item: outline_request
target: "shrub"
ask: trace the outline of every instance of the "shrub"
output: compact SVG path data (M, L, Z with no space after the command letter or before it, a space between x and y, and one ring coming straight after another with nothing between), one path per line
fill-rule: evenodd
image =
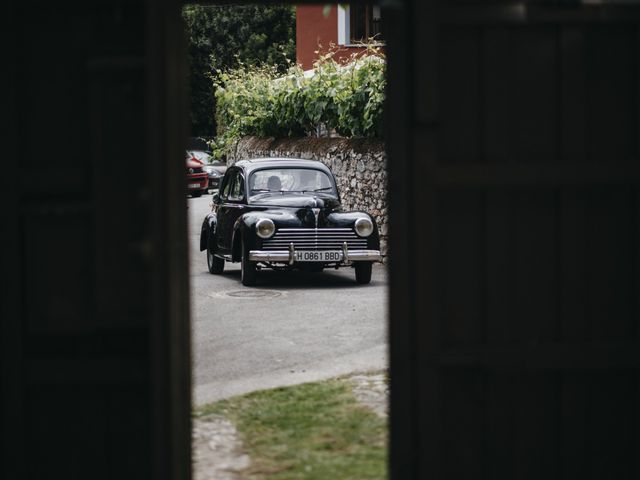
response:
M240 61L248 64L267 63L277 66L282 74L289 68L285 58L295 58L295 7L291 5L220 5L214 6L186 5L182 11L188 45L188 60L190 75L190 87L192 136L211 136L215 131L215 123L212 113L215 108L214 91L211 87L211 72L237 67Z
M385 84L385 60L381 52L374 47L369 47L365 54L353 54L347 63L340 63L334 59L335 50L323 55L314 63L313 75L306 75L299 66L291 66L285 76L281 75L275 67L267 65L256 66L244 65L220 74L215 82L217 104L216 119L218 126L218 137L213 146L218 154L225 153L229 146L242 136L279 137L319 136L335 134L345 137L372 137L381 135L381 130Z

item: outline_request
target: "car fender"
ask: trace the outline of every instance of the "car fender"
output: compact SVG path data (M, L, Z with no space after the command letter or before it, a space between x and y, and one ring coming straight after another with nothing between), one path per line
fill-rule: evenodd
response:
M358 219L362 218L366 218L370 220L374 225L377 229L377 225L374 217L367 212L359 211L351 211L347 212L343 211L341 212L332 212L328 217L329 220L337 225L342 226L353 226Z
M268 218L275 222L276 228L285 225L291 227L300 226L301 222L294 214L286 214L279 210L256 210L241 215L236 221L234 225L232 237L232 255L233 261L240 261L241 255L241 241L243 237L248 244L249 249L255 249L261 247L261 241L255 233L255 226L258 220L264 218Z
M215 230L217 225L217 216L212 212L208 213L203 222L201 227L200 244L200 251L206 250L208 244L208 240L215 234Z
M340 227L353 227L356 221L360 218L368 218L372 223L374 228L372 234L367 238L368 244L368 248L379 249L379 233L377 223L374 217L368 213L361 211L353 211L349 212L335 212L328 216L328 220L333 224Z
M255 235L251 235L253 231L252 227L256 223L251 221L251 216L249 212L240 216L236 221L233 228L232 239L232 258L234 262L241 260L241 240L244 238L249 241L251 249L255 241Z

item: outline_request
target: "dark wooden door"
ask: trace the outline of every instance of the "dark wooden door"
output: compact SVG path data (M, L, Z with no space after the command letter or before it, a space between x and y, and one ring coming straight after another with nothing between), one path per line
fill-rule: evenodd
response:
M638 478L638 271L638 173L640 122L638 7L607 2L485 2L390 1L384 14L389 55L388 149L390 170L391 234L390 340L392 365L391 472L395 479L487 478ZM3 92L2 241L0 429L3 441L0 460L1 478L189 478L189 339L183 151L187 103L179 4L167 2L100 2L91 6L55 4L8 5L1 19L6 86Z
M639 478L639 346L638 342L640 251L640 28L638 7L570 4L562 2L492 2L489 7L476 2L414 1L390 14L395 32L404 29L405 52L390 46L390 115L397 120L390 128L391 224L392 473L395 479L485 478L494 479ZM402 81L408 92L396 91Z
M9 81L3 92L3 149L0 198L2 206L0 263L2 268L0 351L2 453L0 459L1 479L187 479L190 471L190 394L189 331L185 209L184 146L187 102L180 11L178 2L104 2L89 4L74 2L13 2L5 6L2 17L3 78Z

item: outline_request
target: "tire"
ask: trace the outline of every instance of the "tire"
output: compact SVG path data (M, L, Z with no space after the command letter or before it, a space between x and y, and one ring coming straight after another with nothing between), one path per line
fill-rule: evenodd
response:
M200 197L202 195L202 191L193 191L192 193L192 197L195 198Z
M357 284L369 284L371 280L372 272L372 262L354 262L356 281Z
M249 261L248 257L249 255L249 251L245 244L244 239L242 239L242 243L241 248L242 248L241 267L241 283L245 286L254 286L256 283L257 272L256 267L256 263Z
M209 245L207 245L206 254L207 252L207 261L209 272L212 274L222 274L224 270L225 264L225 260L215 256L214 255Z

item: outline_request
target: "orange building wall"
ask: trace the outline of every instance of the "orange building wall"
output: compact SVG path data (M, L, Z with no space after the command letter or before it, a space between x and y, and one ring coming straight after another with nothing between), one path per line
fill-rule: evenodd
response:
M337 18L338 4L333 4L328 17L323 16L324 4L316 5L296 5L296 61L306 70L310 70L318 56L315 52L319 50L322 53L328 51L331 45L337 46L338 38L338 22ZM364 48L356 46L342 46L335 53L334 60L349 59L354 52L365 52Z
M338 37L337 24L337 5L332 6L329 14L326 18L323 14L324 4L317 5L296 5L296 57L298 63L302 65L305 70L312 68L313 62L318 56L314 52L319 49L320 44L325 52L331 44L337 44Z

